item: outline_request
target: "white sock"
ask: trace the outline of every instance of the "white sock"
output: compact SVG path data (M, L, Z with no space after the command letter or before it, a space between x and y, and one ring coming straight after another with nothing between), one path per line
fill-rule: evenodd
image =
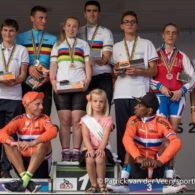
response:
M165 175L167 179L173 179L174 174L174 170L170 169L169 169L165 171Z

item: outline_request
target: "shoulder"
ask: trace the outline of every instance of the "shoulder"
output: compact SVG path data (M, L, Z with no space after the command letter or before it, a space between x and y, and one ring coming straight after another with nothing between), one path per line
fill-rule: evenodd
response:
M167 119L161 116L156 116L156 120L157 124L161 124L160 125L165 127L167 129L172 129L171 125Z
M114 48L117 48L122 46L123 44L123 40L122 40L118 42L117 41L114 45Z
M78 43L82 44L83 45L88 45L88 43L86 41L79 38L77 38Z
M100 30L104 32L105 33L112 33L111 30L106 27L102 26L99 26Z
M128 123L130 126L134 126L136 123L141 121L140 118L139 118L135 115L133 116L131 116L128 121Z
M138 36L138 42L142 43L143 44L149 45L153 45L152 41L148 39L142 38Z
M16 49L19 51L25 51L23 50L27 51L26 47L23 46L19 44L16 44Z
M54 35L47 32L44 32L45 36L56 41L57 39L58 38Z
M19 115L15 117L10 121L15 122L19 120L23 120L25 116L24 114L20 115Z

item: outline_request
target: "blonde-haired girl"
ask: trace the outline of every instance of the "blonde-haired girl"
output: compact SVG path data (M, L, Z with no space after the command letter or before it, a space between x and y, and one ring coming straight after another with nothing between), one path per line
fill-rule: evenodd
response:
M112 118L109 114L109 107L107 98L106 94L103 90L99 89L94 89L88 94L87 99L88 100L87 107L87 114L81 118L82 132L84 146L83 151L81 157L80 164L84 165L86 161L86 167L89 177L91 183L91 187L85 192L94 193L99 191L102 193L108 192L104 182L105 176L106 162L106 158L109 162L113 163L112 155L110 151L107 149L108 145L109 136L113 126Z

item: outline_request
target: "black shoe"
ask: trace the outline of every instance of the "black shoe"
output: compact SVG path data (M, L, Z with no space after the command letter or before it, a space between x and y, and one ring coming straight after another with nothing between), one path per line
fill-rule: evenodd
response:
M29 191L35 193L33 192L38 192L40 190L41 186L41 185L36 183L31 180L30 181L27 187L27 188Z
M9 171L5 170L1 170L0 174L1 178L12 178L12 176L11 176Z
M2 184L3 187L6 191L11 192L25 192L26 188L23 187L23 182L20 180L16 180Z

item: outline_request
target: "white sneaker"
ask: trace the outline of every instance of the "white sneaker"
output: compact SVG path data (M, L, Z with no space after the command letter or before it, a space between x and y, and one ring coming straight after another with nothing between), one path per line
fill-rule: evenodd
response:
M169 185L165 186L167 185L163 186L163 193L179 193L180 192L181 193L187 190L187 186L185 185L174 185L176 186Z
M116 185L118 184L115 185L107 184L107 188L110 190L111 190L115 193L129 193L130 191L128 187L128 185Z

